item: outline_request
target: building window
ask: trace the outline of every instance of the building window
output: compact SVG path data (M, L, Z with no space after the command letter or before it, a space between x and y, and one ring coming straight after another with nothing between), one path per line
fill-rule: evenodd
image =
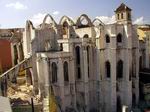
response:
M128 20L131 20L131 16L129 12L128 15Z
M90 56L88 55L90 55L89 51L90 47L88 45L87 48L87 60L88 72L88 78L90 73L90 67L89 69L90 65L89 66L90 63Z
M105 66L107 78L110 78L111 68L110 63L111 62L107 61L105 62Z
M57 65L54 61L52 64L52 83L56 83L57 81Z
M69 81L68 68L68 63L65 61L63 65L64 73L64 81L67 82Z
M110 39L109 35L106 34L105 39L106 37L106 43L110 43Z
M119 33L117 36L117 42L122 42L122 34Z
M80 47L78 45L75 49L76 55L76 73L77 79L81 79L81 75L80 62Z
M123 19L123 13L121 13L121 19Z
M119 60L117 64L117 79L120 78L124 77L123 76L123 61L121 60Z
M117 14L117 17L119 21L119 14Z
M117 98L117 112L121 112L122 110L121 100L119 96Z

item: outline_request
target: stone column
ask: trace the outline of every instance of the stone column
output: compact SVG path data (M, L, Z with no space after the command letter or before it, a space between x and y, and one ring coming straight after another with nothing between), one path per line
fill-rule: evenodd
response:
M64 103L65 101L64 88L65 90L64 85L64 80L63 67L63 62L61 58L59 58L57 66L58 66L57 68L58 72L57 75L58 79L58 83L57 81L58 85L60 94L61 103L62 105L61 106L62 110L65 110L65 106Z
M84 67L84 75L83 73L84 77L83 75L84 79L83 77L85 88L84 86L85 91L84 89L85 99L84 97L85 101L85 106L86 112L90 111L89 110L89 95L88 90L89 92L88 83L88 67L87 63L88 65L87 60L87 50L85 45L83 51L83 55L84 59L83 57L84 61L83 59Z
M116 49L111 49L111 85L110 83L111 88L110 86L111 91L110 96L111 94L110 99L111 97L110 102L111 108L110 106L109 112L116 112L116 105L117 107L116 102L116 97L117 99L116 92L116 61L117 63L116 56Z
M76 75L75 62L74 48L74 47L73 43L68 44L71 45L69 47L71 48L69 49L72 54L70 55L74 56L70 58L70 62L68 67L69 67L68 71L69 69L69 76L70 88L71 94L72 100L71 98L72 104L72 105L74 108L75 110L76 108L76 96L75 85Z
M124 64L124 67L123 65L124 69L124 70L123 74L124 72L123 77L123 91L122 95L123 93L123 97L124 99L123 100L125 105L129 106L129 109L132 104L132 84L131 86L132 82L133 81L129 81L130 70L132 67L132 49L131 48L127 48L126 50L125 48L124 55L124 62L123 60ZM135 58L134 56L133 58Z
M50 90L49 77L49 68L48 59L46 58L44 58L42 59L43 63L43 67L44 71L43 69L43 74L40 74L45 76L43 76L45 80L43 81L45 81L44 84L44 96L45 96L43 100L43 106L44 104L43 109L43 111L46 112L50 112Z

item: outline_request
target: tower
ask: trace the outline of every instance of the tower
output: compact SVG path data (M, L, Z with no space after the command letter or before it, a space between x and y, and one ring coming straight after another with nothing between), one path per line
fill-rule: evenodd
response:
M132 9L131 9L123 3L115 10L115 12L116 20L118 24L131 24L132 22L131 17L131 13Z

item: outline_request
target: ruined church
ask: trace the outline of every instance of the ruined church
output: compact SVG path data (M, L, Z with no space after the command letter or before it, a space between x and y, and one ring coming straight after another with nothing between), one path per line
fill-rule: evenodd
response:
M115 11L116 23L107 25L98 19L91 20L86 14L82 14L75 22L67 16L62 17L59 23L56 23L54 19L49 14L45 16L44 20L38 27L34 27L31 21L28 21L27 20L23 38L23 43L24 57L28 58L32 56L33 79L34 90L40 95L43 100L43 103L48 99L52 90L60 106L63 111L70 108L74 108L75 110L84 111L118 112L122 112L121 111L123 105L128 106L129 110L133 105L136 105L139 99L139 76L138 78L139 70L139 43L138 36L136 32L136 27L132 23L132 16L131 9L124 4L121 4ZM42 104L45 105L44 109L45 111L49 108L49 104ZM46 21L50 18L50 22Z

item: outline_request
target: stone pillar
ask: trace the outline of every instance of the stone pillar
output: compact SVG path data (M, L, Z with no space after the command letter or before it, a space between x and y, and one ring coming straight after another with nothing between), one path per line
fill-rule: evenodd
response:
M123 74L124 72L123 77L123 87L124 85L123 90L123 94L122 92L123 95L124 100L123 98L123 100L125 105L127 105L130 109L130 107L132 104L132 84L131 86L132 82L133 81L129 81L129 77L130 73L129 74L131 67L132 69L132 49L130 48L126 49L125 48L124 55L124 67L123 65L124 69L124 70Z
M146 37L146 45L145 46L146 48L145 59L146 57L145 62L146 60L145 65L146 63L145 67L148 68L149 68L149 46L148 37Z
M61 58L59 58L57 66L59 66L57 68L58 72L57 75L58 79L58 83L57 81L60 91L59 89L61 102L62 105L61 106L62 110L65 110L65 106L64 103L65 99L64 92L64 80L63 67L63 63Z
M49 68L48 59L47 58L43 58L42 62L43 60L43 70L44 68L43 73L44 76L43 76L45 80L44 85L44 91L45 89L44 93L44 97L45 95L43 102L44 108L43 106L43 111L46 112L50 112L50 89L49 76Z
M87 56L87 50L85 45L83 51L83 55L84 59L83 57L84 61L83 59L84 67L84 75L83 73L84 77L83 75L84 79L84 81L85 89L84 87L85 91L84 89L85 99L84 97L85 101L85 106L86 112L90 111L89 110L89 95L88 90L89 92L88 83L88 69Z
M112 49L111 52L111 85L110 83L111 87L110 86L111 91L110 96L111 94L110 99L111 97L110 102L111 108L110 106L109 112L116 112L116 105L117 107L116 102L116 98L117 100L116 93L116 61L117 63L116 56L116 49Z
M74 48L74 46L72 42L70 45L70 49L68 50L70 50L72 54L70 55L74 56L70 58L70 62L68 67L69 67L68 71L69 69L69 76L70 88L71 94L72 100L71 98L72 104L72 105L74 108L75 110L76 108L76 96L75 85L76 75L75 62Z
M37 59L36 58L38 57L32 56L32 57L31 62L32 60L32 65L33 75L32 73L33 79L33 85L34 89L33 87L34 94L36 94L37 95L39 91L37 90L39 90L38 83L39 85L38 80L37 66L37 61L36 63ZM36 60L36 61L35 62L35 60Z

